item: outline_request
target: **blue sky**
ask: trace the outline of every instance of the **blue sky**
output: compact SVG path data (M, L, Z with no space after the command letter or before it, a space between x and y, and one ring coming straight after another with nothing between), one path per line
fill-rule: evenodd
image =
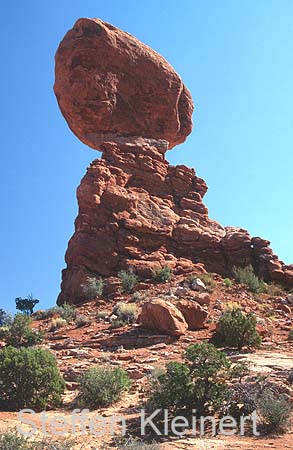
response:
M0 5L1 63L1 192L1 211L0 232L1 248L0 271L1 307L13 310L15 297L32 293L41 300L40 307L44 308L54 304L59 291L60 276L68 241L72 233L77 210L75 191L90 161L100 155L77 140L68 128L58 108L53 92L54 70L54 55L59 42L79 17L99 17L131 33L163 55L177 70L191 91L195 105L193 133L184 144L167 153L167 158L173 164L185 164L193 167L208 183L209 191L205 198L211 217L223 224L245 227L255 236L261 236L270 240L274 251L287 263L293 262L292 222L293 166L293 47L292 30L293 2L289 0L149 0L145 2L134 0L79 0L53 0L47 1L25 0L3 0Z

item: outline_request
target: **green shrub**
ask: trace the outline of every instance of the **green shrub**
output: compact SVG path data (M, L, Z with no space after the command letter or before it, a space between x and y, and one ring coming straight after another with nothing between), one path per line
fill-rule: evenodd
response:
M132 296L130 301L136 303L143 301L145 298L145 294L137 291L135 292L134 292Z
M74 446L74 441L66 439L58 439L58 441L50 439L44 439L36 441L32 441L27 439L21 434L15 430L9 430L0 434L0 450L73 450Z
M239 379L240 384L241 383L243 378L248 375L249 375L250 371L250 363L248 362L241 362L233 365L230 370L230 375L231 379Z
M59 406L61 402L61 395L64 389L65 385L64 381L57 367L56 359L49 351L39 348L27 348L23 347L18 349L13 347L5 347L0 353L0 407L7 409L18 410L24 408L43 409L48 406Z
M265 376L259 376L252 381L232 384L226 392L226 398L221 411L221 415L230 415L239 421L242 416L247 416L256 410L258 415L261 419L261 424L267 432L285 430L287 424L289 419L290 411L289 404L280 392L280 387L268 381Z
M118 276L120 279L121 285L121 289L122 293L127 292L131 292L137 283L138 281L138 277L131 271L124 271L124 270L119 272Z
M119 450L160 450L160 447L161 448L159 444L155 442L146 442L136 437L130 436L128 437L121 436L117 437L114 437L114 439L115 447Z
M247 266L243 268L241 267L236 267L234 266L232 270L235 277L238 282L247 286L251 292L258 293L264 292L266 287L265 283L261 280L255 275L253 267L250 265Z
M77 316L76 319L75 323L77 328L78 328L82 327L91 323L91 319L88 317L84 315L81 314Z
M291 341L293 341L293 329L292 329L290 330L289 331L288 336L288 340Z
M31 450L74 450L80 449L80 450L84 449L84 448L83 444L80 444L77 448L75 440L73 439L59 438L58 440L46 438L39 441L33 442L32 445Z
M176 415L181 414L185 416L191 415L192 410L196 409L199 415L211 410L217 410L220 406L225 394L226 388L225 380L228 378L230 363L224 353L219 351L212 344L204 343L199 344L194 344L188 347L184 355L185 363L173 362L167 364L165 372L157 376L152 382L150 389L150 397L147 405L151 410L160 409L168 409L170 415Z
M97 316L96 314L97 319L104 319L109 315L107 311L98 311Z
M272 390L266 389L257 400L257 408L262 419L262 423L269 432L276 431L284 431L287 427L290 416L290 406L289 404L283 395L278 394Z
M170 267L169 266L165 266L162 268L154 269L152 272L152 278L154 282L165 282L169 281L172 277L172 271Z
M37 320L45 320L52 317L56 316L56 315L61 317L63 319L68 323L72 322L76 319L77 313L76 307L75 306L70 304L65 303L61 306L55 306L46 310L42 311L37 311L33 317Z
M62 311L62 307L58 306L54 306L54 307L49 308L46 310L40 310L35 312L37 313L34 313L34 319L37 320L45 320L50 318L56 315L60 315L60 314Z
M10 326L0 328L0 339L5 340L6 344L11 346L18 347L22 346L27 347L35 345L41 342L43 337L42 333L35 331L31 330L31 322L32 322L30 317L22 314L16 314Z
M0 327L4 326L8 326L11 325L13 319L11 314L7 312L1 308L0 309Z
M216 286L216 283L211 273L204 273L194 276L196 275L191 275L186 278L183 282L183 286L186 287L192 288L193 283L196 279L200 279L204 284L208 292L213 292Z
M67 321L64 319L60 317L58 317L53 319L52 320L49 329L51 331L55 331L67 325Z
M80 401L87 406L94 406L103 407L108 406L119 400L123 392L128 390L131 385L129 377L126 371L120 368L107 368L93 367L86 371L82 376L80 382Z
M256 318L252 313L244 314L239 306L232 305L232 307L227 307L223 312L221 316L215 333L212 339L212 341L218 345L230 347L237 347L239 351L243 346L254 347L256 348L260 346L261 342L261 338L256 329Z
M126 322L119 318L114 318L116 319L111 320L111 328L114 329L123 327L127 325L127 323Z
M266 293L272 296L280 296L284 294L284 288L281 286L275 283L270 283L266 285L265 290Z
M91 299L102 296L104 288L104 280L101 278L89 277L85 283L81 285L82 289L83 292L87 299Z
M223 282L225 287L230 288L233 286L233 283L231 279L229 278L225 278Z
M67 323L73 322L76 318L77 314L77 311L75 306L70 304L64 303L61 308L60 311L60 315L62 319L66 320Z
M16 432L16 430L10 430L0 434L0 450L31 450L32 448L27 439L19 433Z
M112 313L118 317L124 324L131 324L135 322L137 318L138 314L138 309L136 305L131 303L126 303L122 302L115 305L115 306Z

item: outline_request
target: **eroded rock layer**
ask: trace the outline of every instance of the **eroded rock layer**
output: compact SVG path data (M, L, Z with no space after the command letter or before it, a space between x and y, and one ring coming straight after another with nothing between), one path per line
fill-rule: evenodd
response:
M194 170L182 165L172 166L165 159L165 143L159 140L138 138L122 144L108 142L102 145L102 159L97 159L92 162L77 191L79 211L75 224L75 232L69 243L66 255L67 268L63 271L61 291L58 302L68 302L77 303L84 300L82 285L88 277L109 276L117 275L118 270L132 268L142 279L151 277L152 269L167 265L171 267L175 273L187 273L198 267L198 263L203 263L207 271L215 272L225 276L231 276L233 266L244 266L252 264L257 274L267 281L275 281L284 285L293 286L293 266L285 266L273 253L269 246L269 241L257 237L253 237L244 229L232 227L224 227L208 217L208 211L202 200L207 190L206 182L197 176Z

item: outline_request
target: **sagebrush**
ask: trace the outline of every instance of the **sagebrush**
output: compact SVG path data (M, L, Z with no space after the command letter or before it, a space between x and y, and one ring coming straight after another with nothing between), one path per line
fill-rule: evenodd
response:
M15 348L10 346L1 350L0 355L0 407L10 410L18 410L24 408L43 409L49 406L59 406L61 403L61 396L65 387L65 383L58 369L56 359L49 351L41 348Z
M16 347L29 347L37 344L41 342L43 338L43 333L36 331L31 328L32 321L30 317L19 313L15 315L10 325L6 326L0 327L0 339L5 341L6 345Z
M217 345L231 347L236 347L239 351L244 346L255 348L259 347L261 343L261 338L256 328L256 317L251 313L245 314L241 309L239 305L232 305L225 308L218 322L216 331L213 336L212 341Z
M108 406L120 399L123 392L128 390L131 385L130 379L126 371L120 368L114 368L92 367L83 374L80 380L80 390L79 399L81 403L87 406L96 406L103 407Z

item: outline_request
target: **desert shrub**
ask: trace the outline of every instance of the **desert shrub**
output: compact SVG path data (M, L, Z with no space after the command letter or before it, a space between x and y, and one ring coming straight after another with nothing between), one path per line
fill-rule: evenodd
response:
M45 320L50 318L56 315L60 315L61 311L62 311L62 307L58 306L54 306L45 310L40 310L35 312L37 313L34 313L34 319L37 320Z
M12 322L9 326L0 328L0 339L5 340L6 344L11 346L18 347L22 346L27 347L35 345L41 342L43 337L42 333L31 329L31 317L21 314L16 314Z
M114 437L114 439L115 447L119 450L160 450L160 447L161 448L159 444L155 442L146 442L136 437L131 436L127 437L123 436L118 436L120 437Z
M287 427L290 415L290 406L288 402L284 396L269 389L266 389L260 396L257 401L257 408L262 420L262 424L269 432L276 431L284 431Z
M27 348L23 347L18 349L13 347L5 347L0 353L0 407L7 409L18 410L24 408L44 409L48 406L59 406L61 402L61 395L64 389L65 385L64 381L57 367L56 359L49 351L39 348Z
M289 331L288 336L288 340L291 341L293 341L293 329L292 329L290 330Z
M162 268L154 269L152 272L152 278L154 282L165 282L169 281L172 277L172 271L170 267L169 266L165 266Z
M127 303L121 302L116 305L113 309L113 314L117 316L124 324L131 324L135 322L137 318L138 314L138 310L136 305L131 303Z
M225 287L230 288L233 286L233 283L231 279L229 278L225 278L223 281Z
M283 295L284 291L283 287L275 283L270 283L266 285L265 290L266 293L272 296L279 296Z
M147 408L152 411L158 409L167 409L169 413L175 416L177 412L190 411L192 400L193 388L190 370L186 364L178 362L171 362L167 364L164 372L156 376L152 376L149 395L149 399L147 402Z
M247 416L253 413L256 409L256 393L254 389L247 383L235 383L229 387L229 388L226 392L225 402L223 402L224 405L221 410L223 416L230 415L238 421L240 420L241 416Z
M150 410L161 409L167 409L171 415L182 415L189 416L195 408L199 415L211 410L217 410L219 407L224 397L226 389L226 381L229 371L230 363L225 354L216 349L212 344L204 343L190 345L185 352L183 363L175 362L167 363L165 371L152 380L149 397L147 405Z
M205 273L205 274L194 275L190 275L185 278L180 284L184 287L186 288L193 289L196 284L197 280L201 280L204 283L205 287L208 292L213 292L216 286L216 284L214 280L213 275L209 273Z
M247 381L243 383L233 383L226 392L226 397L221 410L221 415L230 415L238 421L243 416L247 416L256 410L258 415L261 419L261 423L267 431L279 431L283 428L284 429L288 420L290 411L289 404L280 392L280 387L272 382L269 382L267 378L259 375L256 379Z
M208 292L213 292L216 286L216 282L215 282L212 274L210 273L202 273L204 274L200 274L196 277L198 278L204 283Z
M218 323L217 329L212 339L215 344L234 348L236 346L239 350L246 345L249 347L259 347L261 343L261 338L256 329L256 318L252 313L244 314L239 305L233 305L228 307L223 311Z
M125 320L118 318L114 318L116 319L111 320L111 328L114 329L118 328L123 327L128 324L124 321Z
M82 290L87 299L91 299L102 296L104 288L104 280L101 278L89 277L86 282L86 283L82 284Z
M109 315L107 311L98 311L96 316L98 320L99 319L104 319Z
M248 375L249 375L250 371L250 363L248 362L241 362L233 365L230 369L230 378L233 379L239 379L240 384L241 383L243 378Z
M32 448L27 439L19 433L16 432L16 430L9 430L0 434L0 450L31 450Z
M103 407L108 406L119 400L123 392L128 390L131 385L131 382L126 371L120 368L115 368L113 369L109 368L93 367L86 371L82 376L80 382L80 393L79 398L81 402L87 406L98 406Z
M77 447L76 444L73 439L59 438L58 440L46 438L40 441L34 442L32 444L31 450L71 450L79 448L81 450L85 447L81 444L81 445Z
M77 328L80 328L91 323L91 322L90 318L82 314L78 315L77 316L75 322Z
M75 306L70 304L64 303L60 309L60 317L65 320L66 320L67 323L73 322L76 318L77 315L77 311Z
M0 327L5 326L9 326L12 322L13 319L11 314L7 312L1 308L0 309Z
M135 292L134 292L132 296L130 301L136 303L137 303L144 300L145 298L145 294L137 291Z
M27 439L21 434L15 430L9 430L0 434L0 450L71 450L74 448L74 444L73 440L63 439L58 439L58 441L49 439L44 439L36 441L32 441Z
M131 271L127 271L121 270L118 275L121 283L121 291L124 292L131 292L133 288L134 288L138 281L138 278L136 274L135 274Z
M67 324L67 321L61 317L57 317L57 318L52 319L49 329L51 331L55 331L63 327Z
M233 273L235 277L238 282L247 286L251 292L258 293L264 292L266 287L265 283L261 280L255 275L253 267L249 265L243 268L241 267L233 267Z

